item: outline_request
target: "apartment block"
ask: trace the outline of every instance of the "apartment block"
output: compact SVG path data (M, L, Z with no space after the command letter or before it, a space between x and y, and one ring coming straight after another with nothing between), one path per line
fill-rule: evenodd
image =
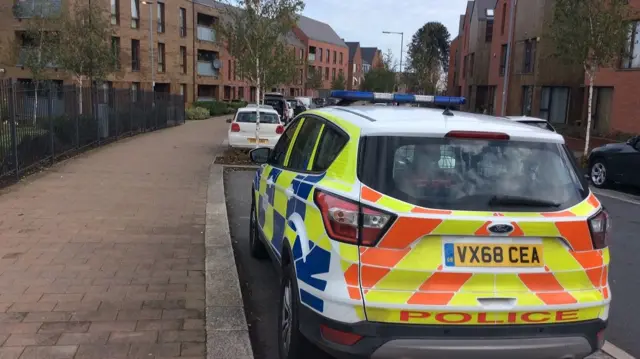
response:
M640 9L640 0L628 0L629 5L636 10L636 18L630 20L629 37L627 52L628 56L623 57L615 68L601 69L596 75L592 106L593 117L592 126L596 132L605 134L618 131L633 134L640 134L640 98L638 94L640 87L640 21L637 17L637 13ZM586 122L587 114L588 92L585 88L582 120ZM588 80L585 76L584 85L588 86Z
M584 72L581 66L567 66L552 58L553 44L543 36L545 26L551 19L554 0L534 0L526 1L500 0L469 0L457 40L457 50L461 53L462 61L453 63L452 70L455 74L448 78L448 90L451 95L462 95L468 98L467 111L501 115L524 115L544 118L555 124L575 123L581 119L584 93ZM511 23L511 6L515 6L513 14L513 23ZM509 31L512 31L512 40L509 44ZM503 100L506 111L502 111ZM457 55L451 55L454 60Z
M294 33L305 46L307 57L307 66L305 70L306 78L310 75L311 71L316 70L321 71L323 80L323 84L321 89L305 89L305 95L309 96L313 96L317 94L321 96L328 95L331 88L331 83L341 72L346 80L349 57L349 49L346 44L329 25L304 16L300 16L297 25L294 29Z
M219 2L211 0L91 0L108 11L114 34L110 40L113 47L119 54L120 69L101 85L105 88L129 88L133 90L154 88L155 92L165 92L184 95L187 102L216 99L221 100L243 99L255 101L256 89L238 76L235 61L225 49L214 27L222 15ZM321 60L313 61L315 65L328 69L328 78L325 82L327 90L332 79L340 72L346 73L348 65L348 48L330 26L309 18L301 17L298 26L286 38L287 44L294 49L300 60L305 59L311 48L330 52ZM37 0L0 0L0 40L4 43L20 43L20 36L31 16L30 12ZM0 78L9 78L17 80L29 80L32 74L21 66L18 55L16 59L6 56L0 59ZM270 90L293 96L305 94L306 66L299 66L294 83ZM73 80L52 64L50 79L72 85ZM76 0L51 0L52 9L66 12L66 5Z
M348 42L346 43L349 48L349 63L346 87L349 90L358 90L364 78L363 61L361 48L359 42Z
M367 73L373 68L381 68L383 65L383 56L381 50L375 47L361 47L361 53L363 64L363 73Z

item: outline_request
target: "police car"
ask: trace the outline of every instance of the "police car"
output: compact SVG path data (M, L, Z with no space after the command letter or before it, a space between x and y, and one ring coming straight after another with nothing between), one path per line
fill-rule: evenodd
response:
M312 344L338 358L585 358L603 345L611 298L608 282L609 251L608 244L609 221L607 212L589 188L559 134L532 126L523 126L508 119L432 108L388 106L350 106L362 101L444 105L464 103L465 98L344 91L333 91L332 97L341 99L339 105L303 112L288 125L274 149L262 148L251 150L252 161L261 164L252 184L250 247L255 258L272 258L281 274L278 334L281 359L304 358Z

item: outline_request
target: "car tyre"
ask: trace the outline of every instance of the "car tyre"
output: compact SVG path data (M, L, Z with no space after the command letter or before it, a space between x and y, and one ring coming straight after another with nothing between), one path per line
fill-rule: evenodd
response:
M299 301L298 289L293 264L289 262L283 269L280 290L280 294L278 322L278 337L279 359L298 359L308 357L313 353L318 353L319 349L306 338L299 330L299 319L298 315Z
M250 219L250 225L249 232L250 230L249 240L250 252L253 257L257 259L266 259L268 256L267 250L263 242L260 240L259 233L255 200L252 200L251 206ZM253 197L253 190L252 195Z
M609 184L609 180L607 176L607 171L606 162L600 158L594 159L589 168L589 177L590 181L595 187L600 188L605 188Z

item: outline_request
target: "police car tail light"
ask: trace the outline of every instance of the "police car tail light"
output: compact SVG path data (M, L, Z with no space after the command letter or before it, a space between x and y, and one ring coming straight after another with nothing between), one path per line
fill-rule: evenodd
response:
M280 125L278 125L276 129L276 134L282 134L284 131L284 126Z
M335 240L353 244L359 244L367 246L373 246L384 233L393 219L392 215L378 210L363 206L356 202L333 195L317 190L315 193L315 201L321 211L326 230L329 236ZM358 239L360 233L360 243Z
M601 249L606 247L609 245L608 234L611 225L608 213L603 210L588 220L589 226L590 231L593 243L595 249Z
M363 336L354 333L346 332L339 330L331 328L325 325L320 325L320 329L323 339L339 344L344 345L351 346L357 343Z
M471 131L450 131L444 136L447 138L469 139L490 140L508 140L511 138L508 134L496 132Z
M231 132L240 132L240 125L237 123L232 123L231 126Z

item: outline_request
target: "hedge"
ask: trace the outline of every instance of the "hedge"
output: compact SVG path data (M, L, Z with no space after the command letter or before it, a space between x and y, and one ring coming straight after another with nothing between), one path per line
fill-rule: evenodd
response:
M248 104L245 102L231 102L209 101L201 101L193 103L193 107L199 107L204 108L208 110L210 116L219 116L227 114L233 113L239 108L244 107Z

